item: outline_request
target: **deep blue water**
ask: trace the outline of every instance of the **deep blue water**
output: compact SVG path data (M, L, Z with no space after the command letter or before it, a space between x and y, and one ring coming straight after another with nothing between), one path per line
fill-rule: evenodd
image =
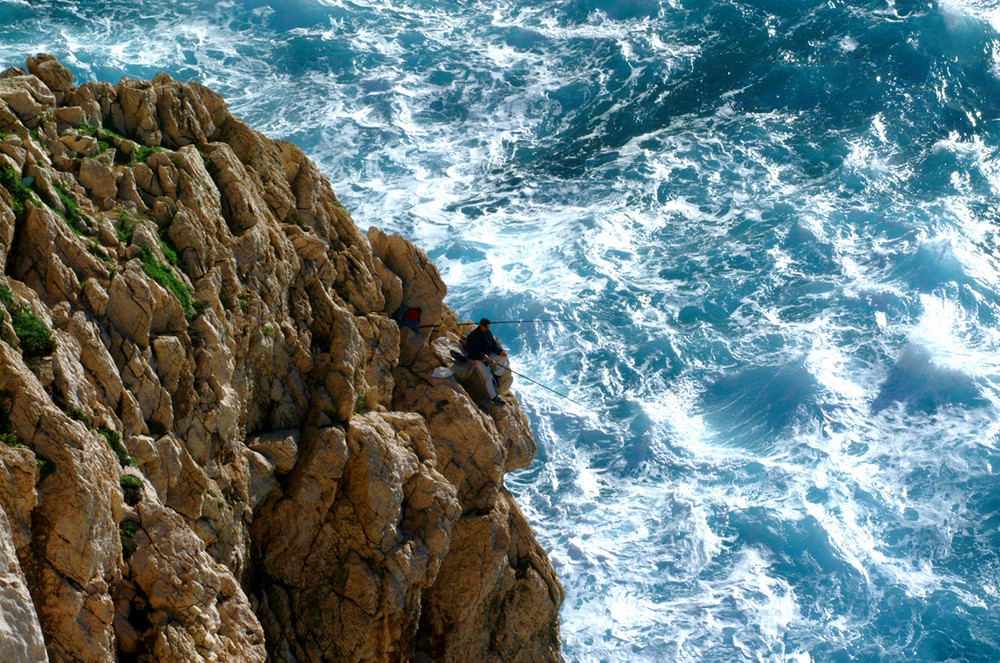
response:
M996 248L1000 215L1000 9L995 3L813 0L546 0L198 2L0 2L0 64L18 64L35 51L53 52L83 80L151 76L159 70L216 87L255 128L296 142L319 162L359 224L401 233L429 250L449 286L448 303L465 317L566 317L564 324L495 329L512 351L515 369L573 397L583 408L521 380L516 386L540 441L536 464L507 478L566 584L562 629L568 661L1000 662L1000 455L1000 265Z

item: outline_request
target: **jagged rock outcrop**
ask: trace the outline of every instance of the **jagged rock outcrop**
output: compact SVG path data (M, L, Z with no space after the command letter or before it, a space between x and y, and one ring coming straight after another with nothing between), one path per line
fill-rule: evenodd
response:
M72 74L53 57L41 54L0 73L0 498L0 659L7 661L559 661L558 610L564 594L552 568L504 483L504 473L530 465L536 451L527 420L512 396L504 407L488 404L451 379L432 377L459 344L440 275L421 249L376 229L361 233L314 164L290 142L269 140L229 113L223 99L205 87L159 74L151 81L74 84ZM402 303L423 309L425 322L443 325L425 338L399 327L388 317Z

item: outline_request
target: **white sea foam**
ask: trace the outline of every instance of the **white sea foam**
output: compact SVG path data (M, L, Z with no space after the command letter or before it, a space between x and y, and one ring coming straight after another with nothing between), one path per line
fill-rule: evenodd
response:
M872 108L835 132L800 141L808 111L759 110L748 100L757 81L735 79L714 108L668 112L689 72L699 69L725 32L687 40L683 3L662 6L655 18L613 20L599 11L568 21L563 4L434 6L410 1L324 0L318 4L339 14L279 33L269 27L277 12L231 4L200 13L157 4L158 28L151 36L124 7L100 17L79 7L72 26L0 46L7 61L28 51L74 51L70 62L83 77L170 68L222 89L234 110L268 133L304 141L362 228L375 224L408 237L431 252L449 286L449 303L466 317L492 306L518 314L570 318L557 326L507 331L519 370L585 404L578 406L521 379L514 384L535 428L542 461L507 478L567 586L561 627L570 661L823 661L839 649L886 660L914 660L908 640L869 636L882 601L953 596L971 610L997 609L1000 584L994 571L957 569L950 552L972 537L983 557L993 541L980 528L975 481L989 482L999 438L997 283L995 195L1000 191L1000 169L991 137L930 131L914 157L907 108ZM967 31L984 21L995 29L995 7L953 2L943 7L950 30ZM855 29L829 35L830 58L870 58L870 35ZM922 396L904 379L892 384L893 369L942 380L958 389ZM755 393L783 379L789 412L769 408ZM636 121L634 132L619 140L605 134L607 123ZM952 108L953 90L938 85L931 107ZM889 4L873 21L905 21L908 12ZM815 64L792 56L780 65L789 77ZM928 184L927 159L944 162L942 184ZM764 432L746 444L726 439L720 430ZM647 108L665 110L656 123L636 116ZM977 132L985 123L973 112L962 117ZM582 175L561 167L579 156ZM827 149L831 165L807 155ZM763 375L749 385L724 380ZM996 68L996 44L983 50ZM337 58L313 62L336 46ZM619 81L611 64L629 68Z

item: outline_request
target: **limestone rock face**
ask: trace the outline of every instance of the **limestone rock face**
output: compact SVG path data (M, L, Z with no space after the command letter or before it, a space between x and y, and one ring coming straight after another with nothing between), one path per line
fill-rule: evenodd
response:
M262 631L244 593L228 568L216 564L204 550L204 545L185 523L181 516L164 506L140 504L138 508L141 523L135 552L129 563L132 578L148 609L146 617L153 625L148 637L153 661L187 661L207 658L199 652L210 652L220 659L262 663L266 656Z
M25 663L47 661L48 657L46 652L41 629L21 567L12 542L14 537L6 517L0 512L0 660Z
M0 190L0 634L0 661L559 661L558 609L564 595L553 570L504 483L504 473L529 466L536 450L527 420L515 399L498 408L452 380L432 377L459 342L440 275L425 253L400 236L359 231L315 165L292 143L270 140L230 114L222 97L204 87L158 74L153 80L74 84L72 73L51 56L40 54L0 77L0 167L32 186ZM445 326L419 335L399 328L389 316L401 304L423 308L423 322ZM30 330L12 320L31 317Z

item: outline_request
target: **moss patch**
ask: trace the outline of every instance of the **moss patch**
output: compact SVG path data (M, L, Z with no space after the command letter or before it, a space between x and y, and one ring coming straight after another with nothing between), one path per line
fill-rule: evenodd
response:
M170 268L158 261L149 246L143 245L141 249L140 258L143 269L147 275L159 284L173 293L180 303L184 312L185 318L189 320L193 319L195 313L189 289L174 275Z

